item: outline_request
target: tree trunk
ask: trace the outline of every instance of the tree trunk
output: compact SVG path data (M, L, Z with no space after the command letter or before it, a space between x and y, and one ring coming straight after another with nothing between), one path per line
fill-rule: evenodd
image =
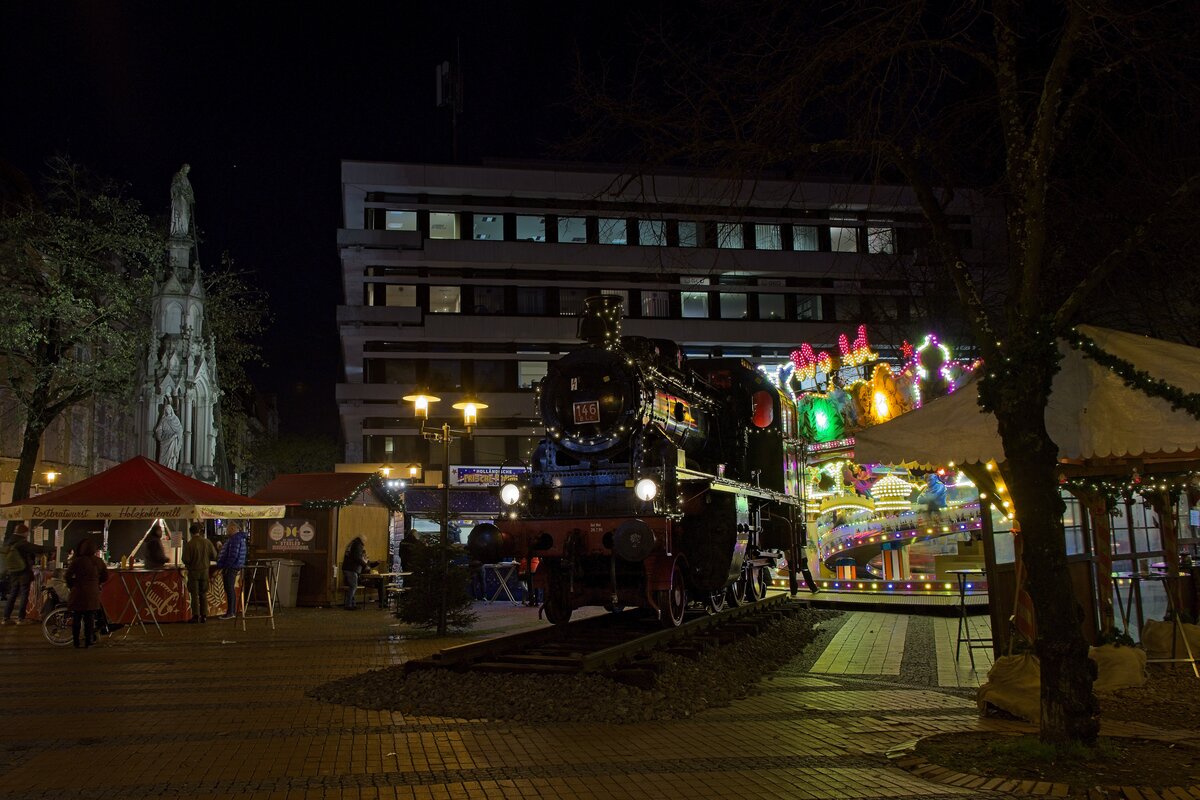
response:
M22 444L17 471L14 480L12 500L14 501L28 498L34 472L42 439L47 423L39 419L31 418L25 425Z
M1022 376L1035 378L1021 386L1019 376L1010 373L1004 380L1013 384L1001 390L1002 398L994 408L1007 459L1006 479L1024 539L1023 561L1037 620L1036 653L1040 659L1041 683L1041 739L1049 743L1068 742L1094 743L1099 729L1098 708L1092 690L1096 667L1088 657L1088 645L1081 630L1082 612L1075 598L1068 572L1062 516L1065 507L1059 495L1057 473L1057 447L1045 430L1044 415L1050 380L1044 375Z

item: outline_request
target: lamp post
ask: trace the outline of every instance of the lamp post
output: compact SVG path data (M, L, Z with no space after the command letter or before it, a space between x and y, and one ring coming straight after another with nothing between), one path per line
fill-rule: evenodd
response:
M465 399L451 406L463 412L463 429L453 429L448 422L438 427L430 427L428 423L429 405L441 399L419 391L403 397L404 402L414 402L415 414L421 421L420 433L424 439L442 444L443 452L442 506L440 536L440 562L441 584L439 588L439 599L437 629L437 635L445 635L447 627L447 601L449 524L449 445L455 438L470 438L477 421L478 411L487 408L486 404L473 399Z

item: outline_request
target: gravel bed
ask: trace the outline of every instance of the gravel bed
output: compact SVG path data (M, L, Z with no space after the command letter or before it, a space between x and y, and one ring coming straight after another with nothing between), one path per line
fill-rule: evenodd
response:
M659 676L652 689L638 689L595 674L537 676L501 673L464 673L426 669L405 677L402 665L375 670L318 686L306 693L317 700L375 710L391 710L413 715L471 719L492 719L531 723L574 722L622 724L656 720L687 718L705 709L727 705L731 700L747 696L762 677L797 658L819 634L815 624L838 617L839 612L803 608L769 627L762 633L712 650L695 659L659 653L651 657Z

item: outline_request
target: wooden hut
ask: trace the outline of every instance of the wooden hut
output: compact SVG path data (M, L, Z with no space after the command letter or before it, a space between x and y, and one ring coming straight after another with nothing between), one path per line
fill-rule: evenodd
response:
M323 606L335 601L340 584L340 564L347 546L357 536L363 538L370 559L387 562L393 519L404 510L400 496L390 491L377 473L323 472L279 476L254 496L256 500L287 506L283 520L253 522L250 544L251 558L288 558L303 562L296 601L299 606Z

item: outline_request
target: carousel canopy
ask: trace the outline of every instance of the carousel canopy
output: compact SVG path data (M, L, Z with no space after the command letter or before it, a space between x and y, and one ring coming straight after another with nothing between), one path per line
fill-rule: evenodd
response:
M0 507L0 519L205 519L227 518L254 519L283 517L285 507L251 499L208 484L168 468L143 456L137 456L99 474L57 490Z
M1064 459L1175 458L1200 455L1200 421L1185 411L1172 409L1170 402L1127 385L1114 371L1060 340L1058 347L1063 356L1044 415L1047 429ZM966 464L1005 460L995 417L979 408L977 384L974 377L952 393L928 402L923 407L856 434L855 460L864 463ZM1094 341L1103 352L1132 364L1138 370L1190 393L1200 392L1200 349L1104 328L1079 325L1079 331Z

